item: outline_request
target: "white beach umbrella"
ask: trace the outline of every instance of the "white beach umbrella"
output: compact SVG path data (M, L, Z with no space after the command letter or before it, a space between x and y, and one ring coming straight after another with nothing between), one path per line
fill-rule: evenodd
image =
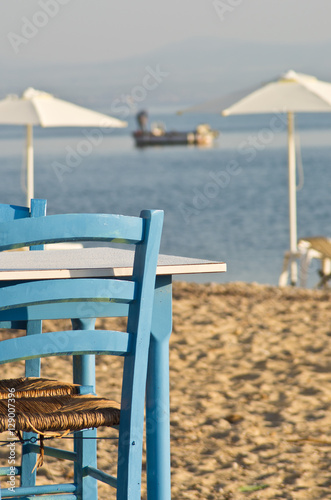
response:
M294 132L294 113L303 112L331 112L331 83L320 81L313 76L297 73L292 70L286 73L276 80L268 83L247 95L227 108L222 110L222 115L226 116L233 115L272 113L287 113L288 119L288 172L289 196L290 253L291 284L295 284L297 280L297 266L296 262L297 250L297 225L296 202L296 158Z
M290 252L291 283L295 284L297 280L297 225L296 202L296 159L294 129L294 113L303 112L308 113L331 112L331 83L321 81L313 76L297 73L292 69L276 79L257 88L239 92L180 111L179 114L186 112L221 112L222 116L253 114L272 114L287 113L288 119L288 172L289 196Z
M48 93L36 90L32 88L28 88L21 97L14 95L10 95L0 101L0 124L15 125L26 125L27 146L27 205L30 206L30 201L34 196L34 177L33 154L33 126L38 125L42 127L86 127L115 128L128 126L126 122L117 119L59 99Z

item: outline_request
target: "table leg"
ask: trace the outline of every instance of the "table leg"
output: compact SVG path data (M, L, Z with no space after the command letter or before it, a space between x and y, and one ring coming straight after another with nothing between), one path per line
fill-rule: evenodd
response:
M146 397L146 424L147 458L147 500L170 500L171 496L170 465L170 422L169 399L169 340L172 328L172 276L158 276L156 282L149 358Z

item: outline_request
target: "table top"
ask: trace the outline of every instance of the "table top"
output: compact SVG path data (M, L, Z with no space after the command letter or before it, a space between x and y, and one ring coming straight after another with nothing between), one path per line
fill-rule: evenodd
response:
M105 277L109 276L122 277L128 277L132 275L133 260L134 252L117 248L103 247L86 248L70 250L19 251L1 252L0 259L0 280L54 279L60 278ZM226 264L221 262L159 254L157 275L170 275L226 272Z

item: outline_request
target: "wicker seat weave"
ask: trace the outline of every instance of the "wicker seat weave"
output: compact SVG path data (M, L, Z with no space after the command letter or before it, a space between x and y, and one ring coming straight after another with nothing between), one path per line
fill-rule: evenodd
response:
M120 415L120 405L114 401L90 395L84 395L70 394L58 395L54 394L54 388L56 388L56 381L50 380L51 391L52 395L40 397L33 396L25 397L23 390L19 390L11 397L15 397L14 409L15 417L15 431L33 431L39 433L73 431L102 426L114 426L119 425ZM9 416L7 399L3 398L0 401L0 433L8 429L8 418ZM28 394L32 394L30 385L38 387L38 379L33 379L31 383L28 379L21 379L21 382L15 384L19 389L20 385L26 385ZM2 387L4 382L11 384L10 387L15 387L12 385L20 379L14 380L2 381ZM46 386L46 379L42 379L43 391L47 393ZM77 386L73 385L73 390L77 390ZM57 383L57 384L61 390L61 383ZM72 385L70 384L64 384L64 387Z
M30 377L28 378L22 377L21 378L0 380L0 399L8 399L8 397L13 397L13 393L15 398L28 397L43 397L61 395L79 394L79 384L68 383L44 378Z

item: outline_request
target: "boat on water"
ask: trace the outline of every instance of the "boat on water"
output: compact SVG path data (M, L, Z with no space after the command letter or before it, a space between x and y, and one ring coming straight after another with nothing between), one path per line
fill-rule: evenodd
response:
M145 111L142 111L137 114L138 129L132 133L137 147L175 145L188 145L211 146L218 135L218 131L212 130L208 124L201 124L196 127L196 129L190 132L174 131L167 131L163 123L153 123L150 130L147 129L148 116Z

